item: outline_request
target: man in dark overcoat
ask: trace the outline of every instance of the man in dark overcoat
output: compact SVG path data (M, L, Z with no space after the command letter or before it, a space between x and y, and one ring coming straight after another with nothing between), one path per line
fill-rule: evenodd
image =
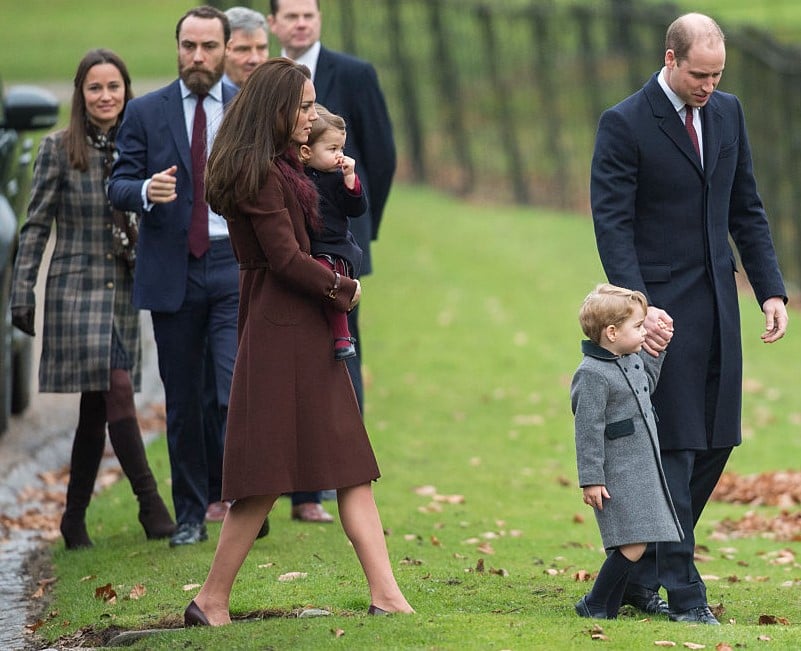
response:
M766 321L763 342L775 342L783 336L787 327L786 295L764 209L756 187L742 106L736 96L716 90L725 64L724 36L715 21L701 14L688 14L675 20L667 30L664 66L640 91L603 113L600 119L591 170L591 200L598 251L610 283L645 292L649 302L646 347L653 355L665 347L656 320L674 324L675 332L653 401L657 412L663 466L685 537L680 543L658 543L632 573L624 601L650 613L668 614L672 620L718 624L707 603L706 588L693 560L695 542L693 530L734 446L741 442L742 355L735 258L728 239L731 235ZM667 589L668 604L658 595L660 585Z

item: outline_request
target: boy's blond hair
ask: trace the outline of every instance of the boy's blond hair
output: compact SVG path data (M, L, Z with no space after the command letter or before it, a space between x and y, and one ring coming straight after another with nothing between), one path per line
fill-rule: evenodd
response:
M603 283L598 285L584 300L579 312L579 319L582 330L587 337L596 344L600 344L601 333L610 325L619 326L629 318L637 307L641 309L644 317L647 312L647 299L642 292L623 288L607 283Z

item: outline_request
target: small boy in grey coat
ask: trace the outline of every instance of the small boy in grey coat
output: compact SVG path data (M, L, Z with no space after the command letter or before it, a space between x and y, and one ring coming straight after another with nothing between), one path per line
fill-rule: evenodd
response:
M583 302L579 315L582 330L589 340L582 342L583 359L574 375L571 387L572 410L575 418L575 437L579 483L583 490L583 501L593 508L607 555L591 591L574 606L581 617L604 619L617 617L629 571L644 553L647 543L682 540L683 533L673 506L661 464L655 417L650 397L656 385L665 353L655 357L641 350L647 332L643 326L647 311L647 302L643 293L601 283ZM667 325L661 324L669 340L673 333Z

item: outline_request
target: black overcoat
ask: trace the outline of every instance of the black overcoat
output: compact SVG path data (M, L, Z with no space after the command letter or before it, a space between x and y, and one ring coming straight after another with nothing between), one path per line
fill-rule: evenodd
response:
M644 292L650 303L667 311L674 319L675 332L653 401L660 416L659 430L661 449L699 450L728 447L741 443L742 354L735 257L728 239L732 238L760 306L769 297L786 295L763 205L757 190L741 102L734 96L716 89L701 111L704 153L703 169L677 112L658 82L656 73L641 90L603 113L600 120L592 166L591 199L598 250L610 283ZM719 357L720 385L717 397L710 397L710 436L706 433L707 379L713 356Z

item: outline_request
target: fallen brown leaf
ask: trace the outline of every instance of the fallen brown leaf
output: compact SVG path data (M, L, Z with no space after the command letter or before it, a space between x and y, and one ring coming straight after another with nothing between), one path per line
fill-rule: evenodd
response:
M666 640L659 640L654 642L654 645L660 647L675 647L676 643L672 641Z
M582 582L590 581L593 575L589 571L581 569L577 571L573 576L574 580Z
M333 634L335 638L339 638L345 635L345 631L344 630L340 628L335 628L337 629L331 629L331 633Z
M95 592L95 599L101 599L107 602L112 603L116 602L116 597L117 595L110 582L102 586L96 587Z
M278 577L278 581L283 582L287 582L294 581L300 579L305 578L309 575L305 572L292 571L292 572L284 573Z
M758 623L761 625L777 625L775 624L789 625L790 621L783 617L778 617L774 615L763 615L765 614L759 616Z
M706 648L705 645L691 642L686 642L682 645L688 649L697 650Z
M40 628L44 625L45 622L40 619L35 622L31 624L28 624L24 627L30 632L34 633Z
M136 584L129 593L129 598L133 600L137 600L145 595L147 591L143 584Z

